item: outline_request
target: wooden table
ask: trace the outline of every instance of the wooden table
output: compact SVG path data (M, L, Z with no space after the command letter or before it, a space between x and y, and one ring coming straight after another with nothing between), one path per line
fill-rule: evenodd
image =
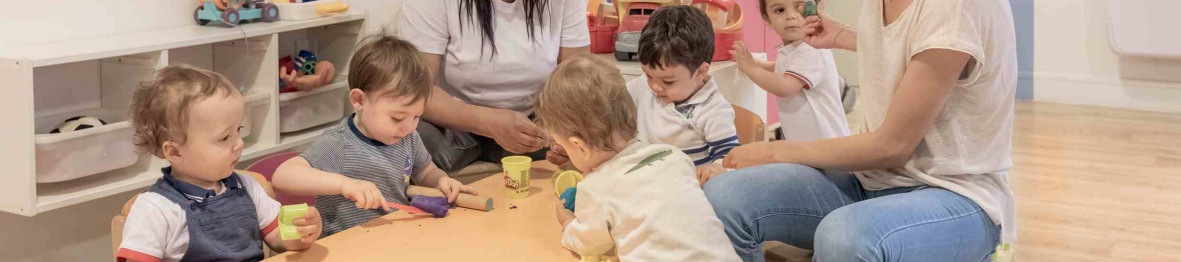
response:
M531 195L523 199L508 199L501 174L493 175L471 184L482 196L491 196L494 200L494 209L486 212L462 208L451 209L447 217L440 218L396 212L319 240L309 250L282 253L266 261L505 261L575 261L580 257L560 246L561 229L557 222L555 214L556 197L550 179L557 167L544 161L535 161L531 173Z

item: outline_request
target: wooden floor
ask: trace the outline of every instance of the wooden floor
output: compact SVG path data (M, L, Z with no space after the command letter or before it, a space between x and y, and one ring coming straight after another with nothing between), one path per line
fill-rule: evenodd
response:
M1016 105L1013 150L1014 167L1010 179L1017 199L1019 227L1016 258L1020 261L1181 261L1181 113L1158 113L1117 109L1024 102Z
M1012 156L1014 164L1010 178L1018 206L1018 239L1015 261L1181 261L1181 113L1163 113L1031 102L1018 102L1015 110L1013 151ZM781 245L769 245L768 261L808 261L811 252ZM853 123L857 114L850 114Z

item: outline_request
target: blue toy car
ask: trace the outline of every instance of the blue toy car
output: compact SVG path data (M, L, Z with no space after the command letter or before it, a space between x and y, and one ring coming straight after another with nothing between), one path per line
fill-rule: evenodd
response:
M279 16L279 12L277 6L264 0L205 0L194 12L194 18L197 24L202 25L208 24L211 21L218 21L225 25L232 27L238 25L240 21L251 21L260 20L266 22L272 22L278 20Z

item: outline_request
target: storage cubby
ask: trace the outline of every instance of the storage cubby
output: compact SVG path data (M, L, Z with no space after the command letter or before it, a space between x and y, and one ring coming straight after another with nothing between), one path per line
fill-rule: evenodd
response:
M167 161L137 151L132 143L133 131L126 115L133 91L157 69L174 64L187 64L223 74L242 91L245 106L242 128L245 145L242 162L268 154L306 145L315 139L328 126L347 114L344 82L348 60L364 26L365 13L347 12L342 14L309 20L246 24L233 28L194 25L86 39L0 49L0 82L9 92L0 97L0 121L10 126L0 130L0 165L7 166L0 187L0 211L30 216L38 213L148 186L161 176L160 169L168 165ZM328 86L303 92L279 95L278 59L283 51L296 48L297 41L320 57L335 64L338 82ZM308 124L296 132L280 134L280 105L310 108L319 113L317 121L326 124ZM106 125L70 132L50 134L53 129L65 120L78 116L101 118ZM313 118L303 112L290 114ZM335 110L317 109L331 105Z

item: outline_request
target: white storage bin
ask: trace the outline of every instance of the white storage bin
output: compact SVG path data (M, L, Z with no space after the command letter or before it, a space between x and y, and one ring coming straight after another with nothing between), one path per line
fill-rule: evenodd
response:
M38 134L35 135L37 183L49 183L70 180L121 168L135 164L138 158L133 141L133 130L120 109L107 109L99 108L36 118L36 130ZM49 134L57 125L74 116L85 116L96 117L106 121L107 125L67 133Z
M301 3L279 2L273 2L279 8L279 19L282 20L291 21L306 20L320 17L316 12L316 4L331 2L329 1L318 1Z
M282 133L298 131L339 120L344 116L345 102L347 98L347 81L339 81L326 86L306 91L284 93L279 95L280 105L280 132ZM339 76L335 79L341 79L345 76Z
M255 121L256 110L260 110L265 112L266 109L260 106L265 105L268 97L266 94L258 93L259 94L248 95L243 98L245 106L244 107L244 114L243 121L241 125L240 135L243 139L249 136L253 133L253 128Z

